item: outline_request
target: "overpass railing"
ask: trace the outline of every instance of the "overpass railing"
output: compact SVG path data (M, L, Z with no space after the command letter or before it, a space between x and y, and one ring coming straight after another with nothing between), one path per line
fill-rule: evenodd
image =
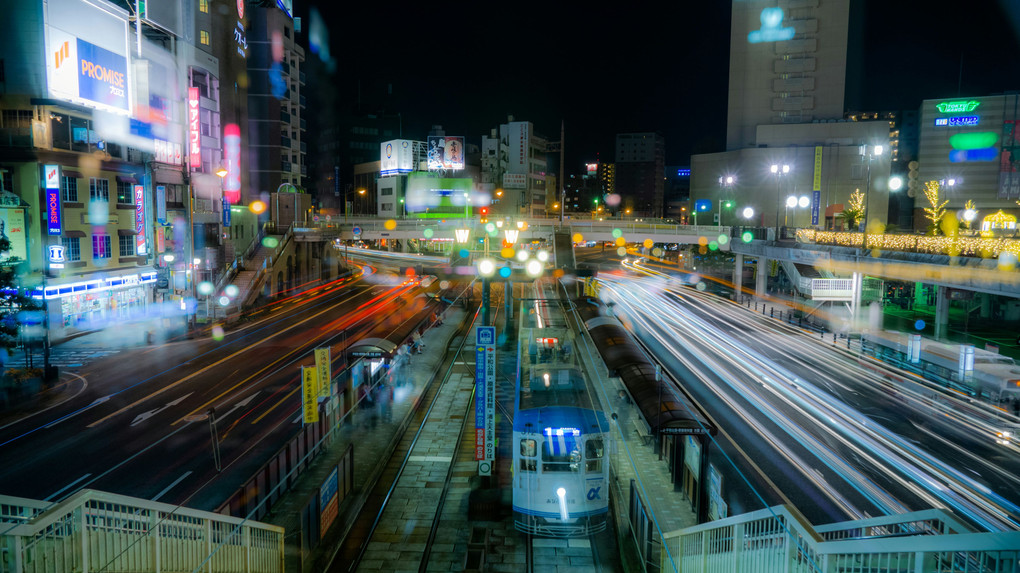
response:
M848 571L863 573L886 573L915 572L946 573L964 571L1014 571L1020 552L1020 532L975 533L946 512L936 509L814 527L795 509L785 506L777 506L664 534L660 570L700 573L741 571L747 573L834 573Z
M204 572L225 571L249 573L282 573L284 565L284 529L277 526L125 496L92 490L83 490L57 504L0 495L0 573L53 573L102 571L119 572L200 571Z

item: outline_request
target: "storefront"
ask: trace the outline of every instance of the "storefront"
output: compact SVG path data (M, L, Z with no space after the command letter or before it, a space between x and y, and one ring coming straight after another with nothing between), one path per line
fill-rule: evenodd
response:
M54 319L59 304L60 319L59 326L67 332L78 330L90 330L140 319L146 316L151 297L149 294L156 280L156 273L151 271L57 285L47 285L44 295Z

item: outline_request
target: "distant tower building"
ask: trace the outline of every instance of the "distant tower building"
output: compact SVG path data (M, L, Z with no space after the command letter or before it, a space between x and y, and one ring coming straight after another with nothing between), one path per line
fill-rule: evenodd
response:
M758 146L756 127L763 125L791 123L808 123L814 120L843 118L847 47L850 12L850 0L815 2L780 3L777 8L775 0L733 0L732 5L729 88L726 150L732 150Z
M665 146L664 137L657 133L629 133L616 135L616 189L622 199L618 207L619 212L625 212L629 209L634 216L662 217L664 212L664 190ZM611 209L618 206L609 205Z

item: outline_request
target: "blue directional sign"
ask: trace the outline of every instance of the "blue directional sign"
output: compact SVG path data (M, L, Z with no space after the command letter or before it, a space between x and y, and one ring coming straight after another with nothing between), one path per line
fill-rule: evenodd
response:
M476 342L480 345L490 345L495 344L495 326L478 326L476 334L477 339Z

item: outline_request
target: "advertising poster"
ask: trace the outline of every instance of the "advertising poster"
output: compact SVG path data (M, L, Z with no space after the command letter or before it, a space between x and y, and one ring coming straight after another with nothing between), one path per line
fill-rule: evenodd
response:
M464 138L459 136L429 136L427 140L428 148L428 170L463 170L465 165L464 150Z
M1000 177L997 198L1002 199L1020 199L1020 172L1018 168L1020 164L1020 135L1017 130L1020 120L1006 120L1003 125L1002 144L1000 155Z
M302 367L302 382L303 420L305 424L317 423L319 419L318 414L317 385L318 383L317 370L314 368Z
M9 240L9 248L5 251L0 251L0 261L5 261L13 259L26 260L27 256L25 229L25 214L24 209L0 208L0 238Z
M320 487L320 501L319 505L320 511L320 536L324 537L328 529L338 515L339 496L338 469L335 465L333 470L324 482Z
M314 354L319 383L319 397L329 398L331 392L331 383L332 379L331 370L331 347L315 348Z
M227 124L224 129L224 136L223 140L227 174L223 180L224 195L227 201L232 204L239 204L241 200L241 153L240 149L241 143L240 127L236 124Z
M413 159L412 146L410 140L392 140L380 144L381 175L385 176L394 175L400 173L410 173L413 169Z

